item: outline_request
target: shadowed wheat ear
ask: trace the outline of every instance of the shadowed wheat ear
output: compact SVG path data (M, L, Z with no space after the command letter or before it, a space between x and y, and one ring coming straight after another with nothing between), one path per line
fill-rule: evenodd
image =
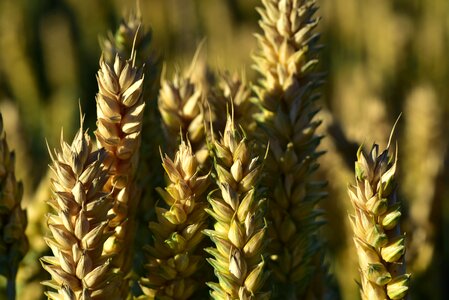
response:
M220 141L214 141L213 146L215 154L215 167L218 189L208 197L212 208L206 210L215 220L214 229L203 231L215 243L215 248L207 248L206 251L214 257L207 260L213 266L218 282L209 282L212 299L269 299L270 293L260 291L267 276L264 266L265 243L266 245L263 202L255 187L259 180L261 169L259 158L253 155L246 138L239 135L235 128L233 120L228 116L227 124Z
M0 274L7 278L7 297L11 300L15 299L16 295L15 281L19 263L28 251L29 245L25 232L27 224L27 218L26 211L22 209L21 204L23 193L23 187L21 182L17 182L14 169L15 163L15 156L14 152L10 152L6 139L6 134L4 130L2 114L0 114L0 214Z
M277 291L286 297L301 298L309 287L309 282L315 271L316 267L313 262L313 258L319 251L321 244L316 232L322 223L319 219L320 214L315 208L317 204L326 194L322 190L325 184L314 180L312 175L318 167L317 160L320 154L317 150L321 137L316 134L316 129L320 123L313 118L319 110L314 102L320 97L316 90L321 82L321 76L312 69L317 63L318 41L319 35L313 32L319 21L314 15L317 10L315 1L287 0L262 0L263 8L257 10L261 16L260 27L265 31L263 35L256 35L260 50L254 58L255 66L261 77L257 86L255 86L256 100L263 112L256 117L261 131L258 135L263 139L269 139L270 150L265 164L266 180L263 184L268 187L270 200L267 218L270 222L269 234L272 241L269 246L270 258L270 268L273 272Z
M126 59L132 56L133 50L137 52L136 61L136 65L140 66L145 65L151 68L157 60L153 54L151 48L152 34L151 30L146 30L143 25L140 11L138 7L135 11L131 11L126 18L122 19L118 28L115 33L109 32L106 38L100 38L100 45L102 49L105 61L110 64L114 63L116 55L119 55L122 59Z
M48 214L47 223L51 233L51 237L45 239L54 256L46 256L41 258L43 268L50 273L52 279L42 283L57 291L47 291L46 294L49 299L121 299L118 294L117 281L121 279L119 274L113 271L109 256L102 254L104 243L111 233L107 231L108 222L112 217L108 212L113 205L108 193L102 190L108 179L107 171L102 167L107 154L104 149L92 151L92 144L88 136L81 127L77 133L71 145L64 142L61 134L61 149L50 152L52 163L50 167L53 172L52 185L53 197L47 202L53 209L53 213Z
M349 196L354 209L354 215L349 215L354 234L354 240L358 255L361 279L361 293L362 299L372 300L381 299L402 299L406 297L409 288L408 286L410 274L405 274L404 254L405 250L405 235L400 232L400 220L401 214L396 192L397 149L394 157L389 156L390 147L388 146L383 152L379 153L379 146L375 143L369 153L364 153L360 147L355 165L356 184L348 187Z
M188 141L182 141L173 161L167 155L161 159L169 181L168 186L164 189L159 188L158 191L169 208L156 207L157 222L150 222L150 228L153 232L154 242L153 246L147 248L149 254L148 277L141 279L141 285L146 297L142 299L189 299L200 284L195 278L202 263L202 249L196 249L203 238L202 230L207 228L207 214L205 210L207 202L205 193L209 184L209 174L199 176L199 164Z
M234 112L234 123L241 125L246 134L251 134L255 127L253 116L256 110L255 104L250 101L251 91L250 86L243 75L241 77L236 73L231 74L226 72L218 76L218 85L213 89L208 98L212 112L211 119L213 123L214 133L223 132L226 126L227 116L224 112L232 105Z
M134 180L139 158L139 149L141 142L141 133L143 113L145 105L142 94L144 76L141 68L135 67L134 62L136 53L132 52L131 60L124 60L117 55L113 64L108 64L101 58L97 79L99 88L96 100L97 104L97 129L95 133L99 147L105 147L107 154L104 165L108 170L110 177L103 190L112 194L114 204L113 209L115 217L109 223L109 228L116 232L106 243L104 251L109 254L115 254L113 265L120 268L126 274L130 271L132 259L131 248L133 235L132 231L128 230L128 223L132 221L134 211L137 204L138 192ZM122 281L122 290L125 296L128 289L126 281Z
M201 80L192 78L195 73L197 77L203 71L197 69L203 67L200 61L202 53L200 44L188 70L183 73L177 70L172 79L167 79L166 76L162 76L158 104L159 109L162 119L163 127L168 145L169 152L173 152L179 143L180 133L181 130L181 138L185 140L188 136L194 152L201 165L204 164L208 156L208 152L206 144L206 132L204 124L208 121L206 115L207 109L205 104L207 91L203 87Z

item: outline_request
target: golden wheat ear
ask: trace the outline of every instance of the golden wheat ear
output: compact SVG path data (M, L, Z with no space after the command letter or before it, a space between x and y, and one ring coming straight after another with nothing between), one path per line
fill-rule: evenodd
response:
M88 135L81 126L71 144L66 143L61 135L60 149L50 152L52 163L50 167L53 172L52 183L52 198L47 201L54 212L48 214L47 223L52 236L44 239L54 255L41 258L42 267L51 275L51 279L42 283L55 291L46 291L48 299L121 299L118 295L118 283L121 276L113 270L110 261L110 256L103 254L104 243L111 233L107 229L108 224L113 216L109 212L112 206L112 200L109 193L103 190L109 178L107 172L103 167L107 155L103 148L93 151L91 141Z
M10 152L6 139L6 134L3 125L3 118L0 113L0 188L1 192L0 197L0 274L6 277L7 281L7 293L8 299L15 299L16 295L16 286L15 282L19 264L22 259L28 251L29 245L25 232L27 224L27 218L26 211L22 208L21 204L23 193L23 188L22 183L17 181L15 175L15 156L14 152Z
M349 196L354 209L354 214L349 216L354 233L354 240L358 255L361 280L361 293L362 299L402 299L406 297L409 287L410 274L406 274L404 258L405 250L405 236L400 229L401 210L397 198L397 181L396 177L397 165L397 147L393 157L390 153L390 141L388 146L384 151L380 152L378 144L374 144L368 154L360 148L357 154L357 160L355 164L355 184L348 187Z
M216 175L216 186L219 188L210 194L209 199L211 206L207 211L215 220L214 229L208 229L203 232L214 242L215 247L207 248L207 252L213 256L207 260L213 266L218 282L208 282L211 292L212 299L269 299L270 293L261 289L268 275L264 260L266 240L266 229L264 218L263 200L255 187L260 178L261 164L259 158L252 153L247 139L237 132L232 118L228 116L227 123L221 139L213 142L215 158L214 168Z
M114 218L108 223L108 227L113 233L105 245L104 252L114 256L112 264L126 274L130 272L132 265L132 247L134 236L131 224L134 222L134 213L138 204L139 196L139 191L136 185L135 177L138 166L143 115L145 106L142 95L144 79L142 68L136 67L132 60L124 60L117 54L113 64L109 64L101 58L100 63L100 69L97 75L99 91L96 98L97 108L97 129L95 133L99 147L104 148L107 155L103 164L110 176L104 188L105 192L110 194L113 199L113 208ZM120 282L122 298L129 294L129 283L127 278ZM130 56L135 57L135 52Z

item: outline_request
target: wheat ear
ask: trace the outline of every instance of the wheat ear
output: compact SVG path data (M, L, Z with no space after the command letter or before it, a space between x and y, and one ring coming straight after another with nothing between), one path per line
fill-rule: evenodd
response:
M151 49L152 33L151 29L146 30L143 25L140 11L138 8L135 10L131 10L127 17L122 19L119 26L115 32L108 32L107 36L100 38L100 43L104 56L105 61L110 64L114 63L116 55L119 55L123 60L131 57L133 49L137 52L136 61L136 65L141 66L145 64L147 67L151 67L156 60Z
M364 153L360 147L357 156L357 160L355 164L356 184L348 187L350 199L355 211L350 217L351 224L354 232L354 239L359 260L361 280L361 294L363 299L403 299L407 293L410 274L405 274L404 254L405 250L405 235L401 233L399 220L401 216L400 208L397 198L396 191L397 149L394 157L390 157L389 146L379 154L379 146L375 143L368 154Z
M166 155L163 159L163 165L169 181L167 188L158 190L164 201L168 205L168 209L156 207L157 222L151 222L150 227L153 233L154 245L147 248L149 254L148 277L141 280L141 285L145 294L151 299L189 299L199 285L194 278L200 267L202 260L201 249L196 249L203 238L202 230L207 227L207 216L205 209L207 202L205 193L209 184L209 174L201 176L198 173L200 165L193 153L189 143L182 141L173 161Z
M52 279L42 283L57 291L47 291L46 294L49 299L119 299L116 282L120 279L119 274L113 272L109 256L102 254L104 243L110 234L106 230L109 221L112 217L108 212L113 204L108 194L102 190L108 180L108 176L102 165L106 157L106 153L104 149L92 151L92 144L88 136L81 127L75 137L71 145L64 142L61 134L61 149L50 154L52 162L51 169L54 175L52 179L52 190L53 196L47 203L53 208L54 212L48 215L47 223L51 233L51 237L45 239L54 256L46 256L41 258L43 268L51 274Z
M254 104L250 101L251 97L251 88L244 75L241 76L236 73L231 74L227 72L218 75L218 84L211 92L208 98L212 112L211 119L213 123L213 128L215 132L223 132L226 126L227 116L224 112L232 105L234 112L234 122L242 127L246 134L250 134L254 131L255 125L253 114L256 112Z
M313 102L320 97L316 90L320 83L320 76L312 69L317 63L318 35L313 32L320 19L313 16L317 9L314 1L286 0L262 0L263 8L258 10L261 16L260 26L264 30L264 35L257 35L260 51L254 58L256 70L262 75L255 89L257 100L263 112L256 118L260 128L269 141L270 149L265 166L267 176L264 183L269 189L269 210L268 219L271 225L269 231L272 241L269 246L270 258L270 268L273 272L277 291L295 298L300 297L305 293L315 269L312 257L321 249L316 230L320 227L319 212L315 209L317 202L325 196L323 189L324 183L315 181L311 178L318 165L316 161L320 154L317 150L321 137L316 134L316 129L321 123L313 119L318 110Z
M204 126L207 119L207 109L205 105L207 91L203 88L203 84L199 81L192 78L193 74L203 73L197 69L201 67L199 60L201 53L201 47L199 47L194 57L188 70L182 73L178 69L170 81L164 75L161 79L161 85L158 102L159 109L162 119L163 127L169 151L173 153L179 143L180 131L182 132L181 138L185 140L188 136L194 152L201 165L205 162L208 156L208 152L205 140L206 134Z
M213 267L219 283L211 282L207 283L212 288L211 295L213 299L268 299L270 294L260 291L267 276L264 266L265 264L263 257L266 242L265 235L266 228L264 221L263 201L255 187L258 181L261 169L259 158L252 155L246 138L241 136L236 130L233 120L229 116L221 141L214 141L213 146L215 154L215 169L217 176L217 185L219 189L212 193L209 199L212 209L206 209L215 220L214 230L204 230L205 234L209 236L216 246L205 250L214 257L207 260Z
M117 55L113 65L108 64L102 58L97 77L99 89L96 100L97 104L97 129L95 133L99 147L105 147L107 155L104 165L108 170L110 177L105 187L105 191L112 194L114 201L113 209L115 216L109 223L109 227L116 232L108 241L104 249L107 254L115 254L113 265L120 268L126 274L131 270L132 254L128 253L132 247L128 247L132 242L132 233L128 229L128 224L134 217L132 213L137 205L137 200L138 191L135 184L135 175L139 158L139 149L141 142L141 133L143 113L145 105L142 98L143 80L142 69L135 66L132 60L136 55L133 51L131 60L124 60ZM126 294L128 289L124 280L123 285L123 293Z
M99 39L105 60L109 65L113 65L116 55L120 56L123 60L133 57L133 48L136 53L135 57L135 65L142 68L145 78L143 85L142 96L146 106L143 117L141 144L137 174L135 179L138 189L135 193L132 207L128 207L129 218L128 225L128 243L127 251L131 253L135 247L134 261L143 258L142 247L149 243L150 237L147 226L140 226L148 223L148 215L152 213L154 205L154 199L158 197L154 191L156 187L163 184L163 176L157 176L163 172L159 163L158 148L162 143L163 139L160 116L157 106L157 97L160 72L160 59L154 52L152 48L152 30L144 25L142 19L138 1L137 8L133 10L123 19L115 32L109 32L106 38ZM133 235L145 236L149 238L134 239Z
M17 182L14 169L15 161L15 156L14 152L10 152L6 139L6 134L4 130L2 116L0 113L0 190L1 188L0 200L0 274L7 278L7 296L9 300L15 299L16 295L16 288L15 284L19 263L28 251L29 245L25 232L27 224L27 217L26 212L21 206L21 202L23 194L23 187L21 182Z

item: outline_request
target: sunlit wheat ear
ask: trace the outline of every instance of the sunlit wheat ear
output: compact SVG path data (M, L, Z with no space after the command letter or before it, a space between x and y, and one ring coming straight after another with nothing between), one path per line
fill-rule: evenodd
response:
M364 153L361 148L357 155L357 160L355 164L356 184L348 186L348 191L354 210L354 214L349 216L354 233L354 240L359 260L361 283L361 293L362 299L403 299L407 296L410 274L405 273L404 255L405 251L405 236L400 229L401 212L396 193L397 187L396 173L397 167L397 149L394 157L390 156L389 147L379 154L379 145L374 144L369 153Z
M208 152L206 144L206 135L205 124L207 124L207 114L208 110L205 102L207 93L200 83L192 78L193 73L201 72L196 69L201 67L198 61L201 54L202 56L201 48L199 47L188 70L183 72L177 70L172 79L168 79L164 75L161 80L161 86L159 94L158 105L162 119L163 127L168 147L170 152L174 152L179 141L181 131L183 140L187 137L190 141L194 152L201 165L205 162L208 156Z
M268 274L265 268L264 260L266 240L266 230L264 219L263 200L255 187L260 177L261 165L260 159L253 154L246 138L241 136L236 130L233 120L229 117L221 139L214 142L216 184L218 189L211 193L209 197L211 208L206 210L215 220L214 229L205 230L204 233L209 236L216 246L205 250L214 257L207 260L213 266L218 282L209 282L208 284L211 289L211 295L213 299L269 299L270 292L263 292L262 286Z
M51 280L42 283L55 290L46 292L48 299L121 299L118 293L118 282L121 276L113 271L110 261L110 256L103 254L103 246L110 233L107 229L108 223L112 217L109 213L112 203L108 193L103 190L104 186L108 180L107 172L102 166L106 157L106 151L102 149L92 152L92 144L87 134L80 128L71 144L68 144L61 139L60 149L54 151L54 154L50 153L52 162L51 169L53 171L52 186L53 197L47 202L54 211L48 215L47 223L52 235L45 239L54 256L46 256L41 258L42 266L51 276Z
M273 273L276 289L285 297L302 298L308 287L316 268L312 259L321 249L317 231L321 224L320 214L315 208L318 202L326 195L323 191L324 183L313 180L314 172L318 168L317 159L320 155L317 150L321 137L316 134L316 129L321 123L314 118L318 110L315 101L320 97L316 90L320 83L320 75L313 70L318 61L317 56L319 47L318 42L319 35L313 32L319 20L314 14L318 10L314 1L280 0L262 0L263 7L258 10L261 17L260 26L264 33L257 35L259 50L254 58L256 70L260 73L259 84L255 86L256 100L262 111L256 118L260 130L257 134L265 144L269 142L270 147L265 166L266 179L263 184L268 187L269 195L268 213L270 242L269 247L270 256L269 265Z
M157 222L150 222L150 228L153 232L154 244L148 247L149 261L147 265L148 276L140 281L145 295L144 299L189 299L201 283L195 280L203 259L203 249L196 249L204 237L201 231L207 227L207 214L205 210L207 206L206 191L209 184L209 174L199 175L199 163L193 153L189 142L182 141L173 160L166 155L163 159L163 166L166 172L169 182L166 188L158 190L168 208L156 207Z
M27 219L26 212L21 206L23 191L22 183L17 181L15 177L15 157L14 152L10 152L6 139L6 134L4 130L2 114L0 114L0 214L0 274L6 277L8 281L7 287L8 299L14 299L16 294L15 285L16 275L20 262L27 252L29 247L28 240L25 234L25 230L27 225Z
M130 60L124 60L117 55L113 64L108 64L102 58L97 76L99 91L96 98L97 106L97 129L95 133L99 147L104 147L107 154L104 165L110 176L105 186L104 191L111 194L114 202L113 211L115 216L108 224L109 228L116 233L109 239L104 249L105 253L114 254L113 265L120 268L123 272L128 273L131 266L132 255L126 254L132 243L129 238L132 232L128 232L127 225L131 217L130 213L136 205L135 173L137 168L141 138L142 121L145 104L142 97L143 81L142 69L135 67L132 60L136 55L134 51ZM124 291L128 288L124 287Z

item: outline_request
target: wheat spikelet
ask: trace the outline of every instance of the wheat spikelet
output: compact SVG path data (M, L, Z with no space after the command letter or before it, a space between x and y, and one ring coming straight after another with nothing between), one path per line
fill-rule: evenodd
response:
M109 227L116 232L108 241L105 247L105 252L116 255L113 262L114 266L119 267L126 275L131 267L132 255L127 253L133 248L128 246L132 241L132 231L128 230L128 222L132 222L133 217L132 213L137 205L138 195L134 179L139 158L139 148L141 141L141 133L143 113L145 105L142 98L143 80L142 69L135 67L133 61L123 60L117 54L113 65L107 64L104 60L100 60L100 69L97 76L99 91L97 95L97 129L95 133L99 147L105 147L107 155L104 165L108 170L110 177L105 186L105 191L112 194L114 201L113 209L115 216L109 223ZM126 283L123 281L123 294L127 293ZM135 57L134 51L131 58Z
M215 159L215 170L217 174L217 184L219 188L208 198L212 208L206 210L215 220L214 230L204 230L205 234L209 236L215 244L215 248L205 249L214 257L207 260L214 268L218 283L209 282L208 285L212 288L211 295L213 299L268 299L271 294L260 291L267 276L267 272L263 269L265 264L263 258L266 241L265 236L266 229L263 219L264 214L262 208L263 202L255 187L259 178L261 167L258 157L252 155L246 138L241 138L235 129L233 120L229 116L221 141L214 141Z
M196 249L203 238L202 230L207 227L207 215L204 209L207 205L205 193L209 184L209 174L202 176L198 175L199 163L193 153L190 144L182 141L173 161L166 155L163 159L163 166L169 179L169 183L165 190L159 188L159 192L169 209L156 207L157 222L151 222L150 226L154 237L154 245L147 248L150 256L148 266L148 277L142 279L141 284L144 292L149 299L189 299L199 285L194 278L195 274L199 269L202 260L201 253Z
M106 157L106 153L104 149L92 151L92 144L88 136L81 127L75 137L71 145L64 142L61 135L61 149L50 154L52 162L51 170L53 171L52 186L53 197L47 203L53 208L54 213L48 215L47 223L51 233L51 237L45 239L52 251L53 256L46 256L41 258L43 268L51 274L52 279L42 283L57 291L47 291L46 294L49 299L119 299L116 282L121 278L118 273L113 272L109 256L102 254L104 243L110 234L106 231L108 222L112 217L108 212L112 206L112 202L108 194L102 190L108 179L107 171L102 166Z
M194 152L201 165L205 162L208 156L208 152L205 139L206 135L206 131L204 126L207 122L208 118L206 114L205 100L207 96L207 91L203 88L204 84L200 80L191 78L195 74L203 72L196 70L202 66L198 63L201 52L201 45L197 51L188 70L182 74L178 69L171 80L163 77L161 80L161 85L158 103L159 110L161 115L169 153L174 151L179 142L180 137L179 132L182 132L181 138L185 140L188 136Z
M402 299L406 297L410 274L405 274L404 254L405 250L405 236L401 233L399 223L401 215L400 209L396 194L396 187L397 151L394 158L389 155L389 146L381 153L379 153L379 146L375 143L368 154L364 153L361 148L357 154L357 160L355 164L356 184L349 186L348 190L351 202L355 211L350 219L354 233L354 239L359 260L361 280L361 295L363 299Z
M270 266L277 284L284 284L288 286L278 288L279 293L288 293L290 297L300 297L307 287L314 270L312 258L320 249L316 232L322 222L317 219L319 215L315 208L317 202L326 195L321 191L324 184L313 180L312 175L318 166L316 161L320 153L316 150L321 138L315 132L320 123L313 119L318 110L313 102L320 96L314 91L320 83L320 75L311 69L317 64L318 36L313 31L319 20L313 15L316 11L315 1L277 0L263 0L264 7L258 10L262 19L259 23L265 35L256 35L260 46L260 52L254 57L255 67L262 76L255 90L262 112L257 119L259 126L263 131L262 137L268 136L270 149L265 168L267 175L266 184L270 192L269 212L268 217L271 224L269 231L272 241L269 248L271 256Z
M10 152L6 139L6 134L4 130L2 116L0 113L0 188L1 192L0 197L0 274L7 278L7 289L8 299L15 299L16 294L15 283L17 273L20 262L27 252L29 248L29 244L25 232L27 221L26 211L21 206L21 202L23 194L23 187L21 182L17 182L14 169L15 163L15 156L14 152Z

